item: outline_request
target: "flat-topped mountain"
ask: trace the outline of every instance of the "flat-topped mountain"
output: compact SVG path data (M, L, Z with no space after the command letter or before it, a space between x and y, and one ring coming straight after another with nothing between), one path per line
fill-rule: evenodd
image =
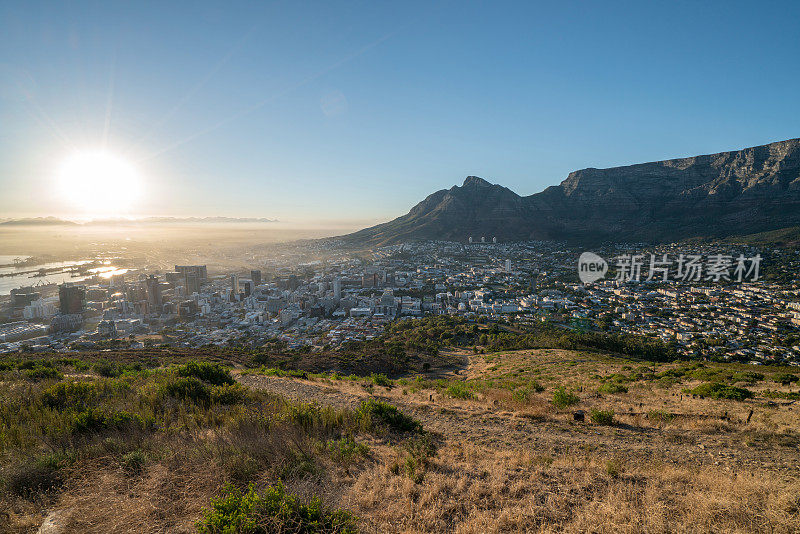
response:
M471 175L462 185L433 193L402 217L346 236L346 240L368 244L388 244L431 239L465 241L471 236L476 239L496 237L500 240L561 239L590 242L603 241L635 241L664 242L696 237L724 237L749 234L800 225L800 139L792 139L742 150L605 169L589 168L572 172L560 185L550 187L539 193L523 197L506 188Z

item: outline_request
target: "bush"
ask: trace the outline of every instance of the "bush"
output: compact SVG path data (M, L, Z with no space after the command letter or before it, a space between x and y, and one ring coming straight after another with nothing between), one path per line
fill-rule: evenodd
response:
M761 373L749 371L739 372L734 374L731 379L732 381L737 382L755 383L764 379L764 375Z
M370 376L370 380L374 385L381 386L388 388L392 388L393 384L391 380L383 374L372 373Z
M102 360L97 362L93 365L93 369L102 377L113 378L119 377L122 373L121 369L114 363L107 360Z
M571 392L568 392L564 386L560 386L555 390L553 394L553 398L552 402L557 408L562 409L572 405L576 404L581 400L578 396Z
M704 398L719 399L724 399L742 401L753 396L752 392L746 389L727 385L716 382L702 384L687 392Z
M350 436L346 436L340 439L328 441L324 446L334 461L347 463L352 462L359 456L366 456L369 450L367 445L357 442Z
M602 385L598 390L599 393L612 394L627 393L629 389L625 386L620 384L614 383L609 382Z
M54 409L61 410L72 408L80 410L96 406L101 398L115 394L129 388L128 384L113 380L101 380L99 381L71 381L58 383L44 390L41 395L42 403L46 406Z
M246 389L239 384L228 384L221 386L215 386L211 389L210 396L210 400L213 404L228 405L232 405L244 403L248 398L248 393Z
M455 382L447 387L445 390L445 394L451 398L466 399L470 399L474 398L473 392L467 388L465 384L461 382Z
M407 431L414 432L418 432L422 430L422 425L417 421L401 412L394 406L386 402L369 399L362 402L356 412L358 417L370 427L378 426L386 428L392 431L403 432Z
M178 379L165 385L165 389L166 393L175 398L186 401L190 401L196 404L208 405L211 400L211 393L210 388L196 377L192 376Z
M775 373L772 378L774 382L780 383L783 385L789 385L800 380L797 375L791 373L785 372Z
M124 469L130 473L140 473L147 461L147 455L140 449L135 450L125 454L122 458L122 465Z
M252 483L244 493L230 485L226 486L221 497L212 499L210 509L204 510L204 518L195 525L200 532L211 534L234 534L238 533L265 534L278 532L291 533L323 533L351 534L356 532L356 517L344 510L332 510L325 508L317 497L313 497L308 503L302 503L296 496L286 493L282 483L269 487L261 494L257 493Z
M590 418L593 423L601 425L612 426L614 425L614 410L602 410L590 409Z
M235 383L229 369L217 363L191 361L177 369L178 376L183 377L193 377L217 386Z
M34 381L38 381L50 379L60 380L63 379L63 374L53 367L35 367L25 371L24 375L27 380Z
M530 402L534 393L541 393L545 388L535 381L531 381L526 386L519 388L512 392L512 399L523 404Z
M80 381L82 382L61 382L47 389L42 392L42 401L45 406L61 410L70 407L83 409L96 404L99 394L98 389L96 384L92 382Z
M131 413L125 411L107 412L92 409L88 409L75 414L72 419L71 425L75 433L86 433L97 432L105 430L120 430L145 429L148 425L140 415Z

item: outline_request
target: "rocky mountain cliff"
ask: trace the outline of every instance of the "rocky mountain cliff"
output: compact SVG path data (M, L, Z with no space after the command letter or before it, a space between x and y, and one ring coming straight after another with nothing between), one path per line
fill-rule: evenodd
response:
M665 242L695 237L725 237L761 232L800 225L800 138L736 151L605 169L589 168L573 172L558 186L552 186L539 193L523 197L506 188L473 176L468 177L462 185L433 193L400 218L343 237L348 241L375 245L434 239L465 241L471 236L476 239L496 237L500 240L557 239L586 242L613 241Z

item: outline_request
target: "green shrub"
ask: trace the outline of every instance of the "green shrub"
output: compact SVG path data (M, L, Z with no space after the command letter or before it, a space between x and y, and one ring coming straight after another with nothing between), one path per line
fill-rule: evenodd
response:
M719 399L724 399L741 401L753 396L752 392L746 389L727 385L716 382L702 384L687 392L704 398Z
M593 423L601 425L612 426L614 425L614 410L602 410L590 409L590 418Z
M739 372L734 374L730 379L734 382L739 382L754 383L760 381L764 379L764 375L761 373L749 371Z
M196 377L192 376L189 377L179 378L165 385L165 390L167 394L178 399L186 401L190 401L196 404L208 405L211 400L211 391L209 387Z
M535 381L531 381L526 385L517 389L512 392L512 398L516 401L525 404L529 402L533 398L533 394L543 392L545 388Z
M370 376L370 381L375 385L390 388L394 385L391 380L383 374L372 373Z
M356 412L358 417L367 424L368 427L382 427L392 431L403 432L418 432L422 430L422 425L417 421L403 413L394 406L386 402L369 399L362 402Z
M765 390L761 392L761 395L767 398L778 398L790 400L800 400L800 392L785 392L779 391Z
M124 469L130 473L140 473L147 461L147 456L140 448L123 455L122 460L122 465Z
M46 367L35 367L24 372L24 375L27 380L34 381L38 381L50 379L60 380L63 379L63 374L54 368L45 366Z
M100 360L93 365L94 371L98 373L101 377L113 378L119 377L122 373L122 371L116 363L111 362L107 360Z
M295 496L286 492L282 484L278 483L258 494L252 483L244 493L233 486L226 486L221 497L212 499L210 509L204 510L204 517L196 525L200 533L217 534L235 534L239 533L258 534L268 534L280 532L304 534L309 533L354 534L356 530L356 517L344 510L332 510L324 507L318 498L314 497L307 503L303 503Z
M732 373L729 371L717 368L701 368L691 372L691 376L693 379L710 382L713 381L718 381L727 380L732 377Z
M451 398L466 399L470 399L474 398L474 394L464 383L460 382L454 382L448 386L445 390L445 394Z
M89 409L76 413L72 418L71 425L75 433L84 433L99 432L105 430L119 430L144 429L149 426L140 415L123 411L108 412L92 409Z
M780 383L783 385L789 385L800 380L797 375L791 373L785 372L780 372L775 374L774 374L772 378L774 382Z
M43 367L54 368L54 363L49 360L32 360L28 359L18 363L17 368L20 370L31 370Z
M213 404L228 405L232 405L244 403L248 398L248 391L239 384L227 384L225 385L212 387L210 393L210 400Z
M627 393L629 388L621 384L609 382L602 385L598 389L599 393L612 394Z
M553 398L552 402L557 408L562 409L572 405L576 404L581 400L578 396L571 392L567 391L564 386L560 386L555 390L553 394Z
M232 384L235 382L231 374L229 369L219 364L205 361L201 362L191 361L177 369L178 376L183 377L194 377L201 380L218 386L228 384Z
M96 405L99 395L99 389L94 382L82 381L78 382L61 382L47 389L42 392L42 400L43 404L49 407L61 410L70 407L81 409Z
M41 395L42 403L48 407L59 410L63 410L72 408L80 410L95 406L99 403L102 398L108 397L128 389L129 385L123 382L112 380L84 381L70 381L58 383L44 390Z
M367 445L358 442L350 436L346 436L336 440L329 440L324 446L334 461L347 463L352 462L359 456L366 456L369 450Z

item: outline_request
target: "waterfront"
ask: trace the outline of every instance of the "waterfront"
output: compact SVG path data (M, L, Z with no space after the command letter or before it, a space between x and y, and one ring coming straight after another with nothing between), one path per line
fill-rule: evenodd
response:
M30 264L16 266L12 265L15 259L25 259L29 257L25 255L0 255L0 296L10 294L11 290L21 287L46 284L83 281L96 275L105 278L126 273L128 269L114 266L111 261L90 259ZM98 263L98 266L79 271L74 270L84 265Z

